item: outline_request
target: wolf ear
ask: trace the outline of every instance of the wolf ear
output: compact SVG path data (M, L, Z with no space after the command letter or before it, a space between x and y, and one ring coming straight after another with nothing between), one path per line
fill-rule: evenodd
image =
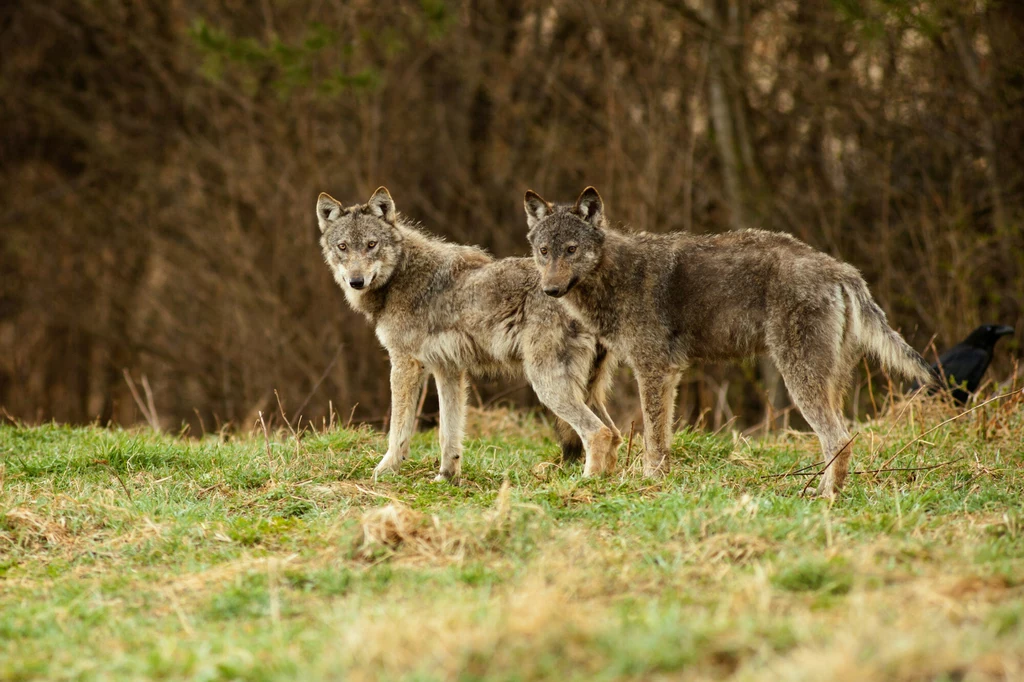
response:
M524 199L524 206L527 217L527 226L531 229L553 211L553 207L535 192L531 190L527 190Z
M319 225L321 232L325 231L329 221L336 219L341 215L343 209L340 203L332 197L326 193L321 193L318 198L316 211Z
M599 229L603 228L605 224L603 202L597 190L593 187L589 185L581 194L574 205L573 212L587 222Z
M383 219L389 223L395 223L397 215L394 202L386 187L380 186L374 193L368 202L368 206L371 213Z

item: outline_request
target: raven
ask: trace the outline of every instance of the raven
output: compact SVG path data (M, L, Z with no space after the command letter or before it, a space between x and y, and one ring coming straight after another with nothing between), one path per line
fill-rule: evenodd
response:
M982 325L976 329L965 339L941 355L937 363L932 365L932 370L938 380L937 384L942 385L944 377L955 402L960 405L966 404L969 395L977 390L993 356L994 347L1000 338L1014 333L1014 327L995 325ZM915 391L919 386L915 384L911 388Z

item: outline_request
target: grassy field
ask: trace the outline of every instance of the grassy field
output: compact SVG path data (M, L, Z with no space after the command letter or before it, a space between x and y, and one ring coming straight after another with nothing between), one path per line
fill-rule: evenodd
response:
M183 439L141 430L0 426L0 679L491 680L579 679L898 680L1022 679L1024 672L1023 404L1018 397L987 406L930 433L925 432L957 412L936 402L858 426L854 470L900 469L856 475L836 501L801 497L807 476L772 476L811 464L818 454L814 436L790 432L753 440L686 430L675 437L673 471L665 481L644 480L639 473L637 438L617 477L585 481L578 465L562 468L546 427L534 418L502 412L473 414L461 488L432 482L438 456L435 431L417 435L412 460L400 476L372 482L371 470L385 447L382 434L363 428Z

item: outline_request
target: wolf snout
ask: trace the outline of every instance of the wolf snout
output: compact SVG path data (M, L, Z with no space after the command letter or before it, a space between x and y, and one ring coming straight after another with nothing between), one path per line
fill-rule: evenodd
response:
M542 290L549 296L557 298L564 296L575 287L579 280L579 278L574 276L565 284L560 286L550 285L542 285Z
M365 281L363 277L354 277L349 280L349 283L352 288L358 290L363 289L365 285Z

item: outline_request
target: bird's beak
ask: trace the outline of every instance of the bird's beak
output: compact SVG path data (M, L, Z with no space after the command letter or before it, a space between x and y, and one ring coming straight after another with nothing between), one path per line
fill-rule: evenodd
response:
M996 328L995 333L997 337L1012 335L1015 331L1013 327L1007 326L1001 326Z

